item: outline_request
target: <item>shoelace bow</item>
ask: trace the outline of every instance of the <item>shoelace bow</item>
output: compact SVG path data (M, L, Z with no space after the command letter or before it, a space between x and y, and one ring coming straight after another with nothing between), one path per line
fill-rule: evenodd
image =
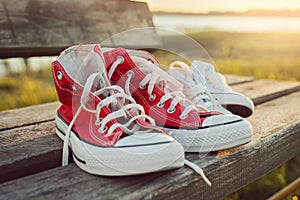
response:
M175 112L175 106L181 102L186 102L188 105L181 114L180 117L182 119L186 117L190 112L199 110L199 107L197 107L191 102L186 99L183 93L179 91L182 87L182 84L162 70L155 64L148 60L152 60L151 58L147 59L147 55L143 54L143 58L137 51L129 51L130 56L132 59L139 67L143 72L147 74L143 80L139 83L139 87L145 88L148 83L148 87L147 92L151 98L157 98L152 93L155 85L159 84L162 81L167 82L173 86L178 91L174 92L167 93L163 95L158 104L158 106L163 106L167 100L172 99L170 106L167 110L169 113ZM201 175L202 179L207 183L210 187L212 184L206 176L201 168L195 164L185 159L184 160L184 164L192 169L197 173ZM112 65L108 73L108 77L110 80L112 76L117 67L124 62L124 57L118 57ZM129 89L130 85L130 81L134 75L132 70L127 73L127 79L125 83L125 92L131 96L130 90Z
M97 132L102 133L108 130L106 124L113 119L115 119L128 116L126 112L135 109L137 114L129 119L127 123L124 124L116 123L111 126L110 127L105 137L108 137L114 134L114 131L118 128L124 130L129 133L139 132L137 126L133 126L132 129L127 128L137 119L148 120L152 126L155 126L155 123L153 119L147 115L146 116L142 105L136 104L134 99L128 95L126 95L121 87L117 86L111 86L105 87L92 93L96 96L102 94L109 93L110 95L100 102L97 106L95 110L87 108L86 104L89 98L89 94L93 85L94 81L97 77L103 77L98 73L92 73L88 78L84 86L81 98L81 104L68 127L65 138L64 139L63 150L62 165L64 166L68 164L69 150L69 142L71 130L77 117L82 110L83 109L91 113L95 114L96 118L95 124L100 126ZM115 106L119 103L127 101L130 103L119 108L117 108L118 110L113 112L109 114L103 118L100 118L100 112L103 107L110 105Z
M187 74L186 79L188 80L181 80L186 82L188 85L187 94L189 94L189 99L193 102L198 105L205 104L206 107L210 107L214 106L215 102L214 102L213 98L210 93L204 85L206 83L201 83L195 80L194 75L190 68L187 64L181 61L175 61L170 64L170 69L174 69L177 68L174 66L177 66L183 69ZM178 72L176 71L175 71L176 73Z
M205 79L206 79L208 84L212 87L219 90L224 91L231 91L231 88L227 85L226 80L226 78L221 74L215 71L215 69L213 65L209 63L205 63Z

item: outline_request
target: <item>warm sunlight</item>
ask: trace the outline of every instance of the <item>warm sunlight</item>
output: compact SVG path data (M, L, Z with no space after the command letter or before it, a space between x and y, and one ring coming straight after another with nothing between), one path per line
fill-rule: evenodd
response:
M85 0L0 0L0 199L122 199L155 199L159 200L210 199L238 200L267 199L300 200L300 49L300 0Z
M175 0L147 0L149 6L152 11L165 11L188 12L207 12L212 10L223 11L243 11L251 9L257 9L278 10L282 10L286 9L293 10L300 9L300 0L276 0L278 1L270 0L227 0L223 1L217 0L187 0L183 1Z

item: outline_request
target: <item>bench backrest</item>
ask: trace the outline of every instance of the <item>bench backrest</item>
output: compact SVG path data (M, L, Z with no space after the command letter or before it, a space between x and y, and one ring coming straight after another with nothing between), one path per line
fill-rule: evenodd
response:
M112 36L116 34L130 29L153 26L152 16L146 3L126 0L35 0L0 0L0 58L40 56L49 56L56 55L63 49L74 44L93 43L101 43L105 40L105 46L120 46L130 48L151 48L160 46L160 41L155 31L149 30L142 33L133 31L113 37Z

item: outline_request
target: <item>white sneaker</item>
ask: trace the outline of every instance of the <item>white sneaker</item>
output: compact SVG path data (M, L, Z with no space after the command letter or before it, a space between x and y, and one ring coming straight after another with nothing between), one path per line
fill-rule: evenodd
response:
M189 67L184 63L180 61L176 61L171 64L168 73L179 81L184 84L185 89L184 90L187 97L197 105L203 106L209 110L215 110L221 112L225 114L230 114L230 113L238 115L242 117L247 117L251 115L254 110L254 106L252 101L247 97L242 94L235 92L227 85L225 77L219 73L216 72L214 67L212 64L200 61L193 61L190 67ZM219 106L222 105L223 107Z

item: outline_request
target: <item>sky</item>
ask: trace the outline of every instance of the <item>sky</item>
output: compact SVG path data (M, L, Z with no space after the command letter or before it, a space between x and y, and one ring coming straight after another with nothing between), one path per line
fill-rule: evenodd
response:
M277 10L288 9L293 10L300 9L300 0L139 0L148 2L150 10L155 11L170 11L193 12L206 12L214 10L215 11L245 11L251 9L258 9Z

